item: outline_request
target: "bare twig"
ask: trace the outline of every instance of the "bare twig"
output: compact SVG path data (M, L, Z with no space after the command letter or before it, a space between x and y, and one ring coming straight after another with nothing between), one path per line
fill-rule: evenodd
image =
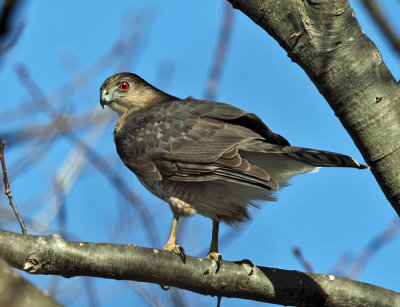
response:
M0 157L3 173L3 178L5 186L5 193L9 199L10 206L12 207L15 214L19 222L23 234L27 234L26 228L22 219L14 202L11 191L10 186L8 179L6 166L4 156L4 151L5 141L1 141L1 138L0 141Z
M86 294L88 301L88 302L87 306L94 307L99 305L99 304L94 286L94 282L93 279L87 278L83 278L83 280L82 280L85 291L83 292Z
M144 302L146 302L148 306L153 307L162 307L166 306L162 303L162 301L158 299L154 292L149 290L147 286L146 286L142 283L131 281L127 281L127 285L131 288L142 298Z
M53 276L50 282L50 286L48 287L50 288L49 292L52 298L56 296L60 281L61 276L54 275L56 276Z
M302 253L300 248L296 247L293 247L292 252L293 250L293 253L296 258L307 272L313 272L312 266L311 266L310 262L305 259Z
M65 202L65 195L63 183L59 181L59 179L56 175L53 181L53 185L55 193L55 197L57 205L57 209L58 211L57 217L59 228L64 236L66 236L65 234L67 222L67 218Z
M342 254L333 266L329 271L329 273L336 276L343 277L345 276L345 270L352 261L353 260L353 256L348 252L346 252Z
M224 5L224 19L221 30L217 50L215 56L213 65L210 72L204 96L205 99L210 100L215 99L219 84L220 79L223 68L224 61L226 56L229 44L229 39L231 35L233 26L234 17L234 13L233 9L230 4L226 3Z
M128 11L124 17L124 22L122 23L121 36L122 39L128 35L129 39L129 42L123 50L121 50L121 54L119 58L119 63L117 67L117 71L130 71L134 63L138 63L143 52L148 43L147 42L150 36L149 32L153 23L154 17L154 11L147 8L143 8L138 12L132 20L132 13Z
M112 64L119 61L122 55L132 42L132 38L124 36L119 38L117 42L102 56L87 67L70 78L63 84L47 95L47 100L52 102L53 105L59 102L65 101L69 97L88 85L89 82L102 71L107 69ZM8 120L11 118L19 119L21 114L21 106L18 106L5 112L0 115L0 119L4 118ZM27 114L31 115L41 110L38 106L37 98L24 104L25 115Z
M164 58L158 66L157 73L154 83L155 84L160 88L161 88L165 91L166 91L170 83L173 78L172 77L175 71L176 65L176 64L173 59L169 58Z
M384 34L384 35L389 41L392 46L399 55L400 53L400 37L397 35L396 30L393 29L392 25L388 22L388 18L385 16L376 0L363 0L361 1L380 29Z
M351 279L356 279L359 274L373 255L385 244L397 235L400 229L400 222L397 217L383 232L379 234L369 242L369 243L360 254L355 261L353 265L350 269L347 277Z

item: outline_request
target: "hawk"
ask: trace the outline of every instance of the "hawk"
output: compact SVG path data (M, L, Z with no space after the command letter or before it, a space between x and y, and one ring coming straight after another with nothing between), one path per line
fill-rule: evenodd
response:
M360 169L369 168L359 163L351 157L337 153L291 146L286 139L270 130L259 117L228 104L191 98L179 99L156 88L135 74L123 72L115 74L105 80L101 86L100 102L102 107L106 105L119 114L119 119L115 127L114 136L117 151L122 161L138 178L141 183L152 193L168 203L173 213L173 219L169 237L163 249L183 255L183 250L176 242L176 233L179 217L193 215L197 213L213 220L212 240L207 258L220 263L222 258L218 251L218 231L220 222L233 223L245 221L249 218L248 207L257 200L272 201L276 190L287 185L287 181L295 175L317 171L321 167L351 167Z

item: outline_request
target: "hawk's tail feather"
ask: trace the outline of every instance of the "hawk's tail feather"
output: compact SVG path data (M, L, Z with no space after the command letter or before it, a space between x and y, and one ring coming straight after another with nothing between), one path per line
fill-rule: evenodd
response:
M353 158L349 156L337 153L326 151L312 149L292 146L285 146L266 143L261 141L253 140L240 146L240 149L246 152L256 152L268 154L275 154L284 155L296 160L318 167L349 167L361 169L368 169L369 166L361 164Z

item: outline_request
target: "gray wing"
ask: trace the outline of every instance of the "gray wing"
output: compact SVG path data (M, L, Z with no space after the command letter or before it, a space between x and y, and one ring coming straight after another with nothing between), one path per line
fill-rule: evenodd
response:
M248 113L230 105L208 101L200 101L192 99L174 100L154 105L131 114L125 121L123 127L114 135L118 153L125 164L140 177L153 180L160 180L164 178L179 181L203 181L222 180L256 186L268 189L276 189L280 186L275 179L270 176L265 168L244 158L248 152L283 155L311 166L335 166L344 167L367 168L348 156L330 152L290 146L287 140L271 131L256 115Z
M278 144L287 143L285 139L273 133L255 116L229 105L213 102L188 99L184 100L175 100L157 104L133 113L125 119L123 126L115 134L115 140L118 153L125 164L137 175L143 178L154 180L160 180L164 178L179 181L203 181L222 180L256 186L268 189L277 189L279 185L266 171L251 163L240 155L238 146L251 140L258 139L262 140L268 137L270 141ZM260 130L265 136L261 137Z
M317 167L349 167L363 169L370 168L367 166L359 163L353 158L349 156L337 153L326 151L299 147L291 146L287 140L278 134L274 133L263 123L261 119L254 114L246 112L230 105L205 101L198 104L195 112L201 117L213 118L217 120L231 125L240 126L252 131L263 138L257 137L238 144L239 149L247 151L271 154L276 154L283 155L295 160Z

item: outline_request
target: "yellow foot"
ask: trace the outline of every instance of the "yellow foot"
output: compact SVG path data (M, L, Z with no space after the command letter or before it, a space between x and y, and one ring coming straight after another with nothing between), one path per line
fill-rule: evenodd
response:
M222 255L220 253L216 252L211 252L207 254L206 259L213 260L216 262L217 265L216 274L219 270L221 265L222 259Z
M184 264L185 262L186 264L186 256L183 247L182 247L179 245L166 244L163 248L163 250L174 252L176 254L180 256Z

